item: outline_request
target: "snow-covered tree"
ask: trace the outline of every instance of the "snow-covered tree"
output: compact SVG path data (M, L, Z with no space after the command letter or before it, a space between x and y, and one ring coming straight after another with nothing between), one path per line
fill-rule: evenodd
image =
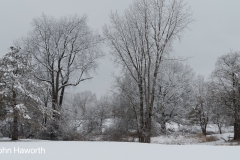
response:
M193 98L192 96L193 92L193 88L192 85L194 77L194 73L192 69L188 66L181 62L177 61L166 61L161 64L159 75L158 79L157 77L156 101L153 114L155 122L156 121L161 125L161 129L162 133L166 133L166 123L170 122L174 122L180 124L184 124L184 119L188 109L191 107Z
M227 108L225 112L231 111L229 112L231 116L234 120L234 140L239 140L240 138L240 86L240 81L239 77L240 73L240 52L231 52L229 53L218 58L218 59L215 65L215 69L212 74L212 83L214 87L213 91L217 94L218 94L219 98L224 106Z
M31 55L23 53L19 47L11 47L11 51L5 55L0 61L1 86L1 91L0 93L4 100L4 105L9 108L9 113L13 119L12 140L18 140L18 130L19 122L20 118L32 120L31 114L34 112L37 112L33 114L41 115L39 118L43 115L45 111L42 105L41 100L38 95L45 92L41 89L45 89L45 84L40 83L34 79L33 74L35 69L31 62L32 62Z

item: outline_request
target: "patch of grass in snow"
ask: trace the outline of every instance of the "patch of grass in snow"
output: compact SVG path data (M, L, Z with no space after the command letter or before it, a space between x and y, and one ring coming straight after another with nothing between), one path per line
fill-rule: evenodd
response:
M220 139L216 136L211 135L209 136L205 136L202 134L197 134L195 135L198 140L199 138L199 142L205 143L203 142L210 142L217 141Z
M208 142L212 142L220 140L219 137L218 137L214 135L209 136L209 135L205 137L203 134L184 134L176 133L172 135L163 135L156 137L152 137L151 139L151 143L163 144L174 145L178 145L195 144L204 143Z
M215 136L207 136L206 138L206 142L210 142L219 140L219 138Z
M229 145L230 146L239 146L240 144L240 140L236 141L231 141Z
M203 142L201 141L203 140L197 137L195 136L197 135L179 135L175 134L173 135L163 135L156 137L152 137L151 139L151 143L163 144L174 145L180 145L195 144Z

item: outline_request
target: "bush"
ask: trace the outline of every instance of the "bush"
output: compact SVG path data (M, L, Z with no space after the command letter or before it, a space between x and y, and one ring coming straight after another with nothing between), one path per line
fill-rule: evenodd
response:
M68 133L62 133L62 135L60 139L64 141L86 141L87 140L84 136L79 133L75 132L72 132Z
M113 141L120 142L127 141L123 139L124 135L124 134L120 129L116 128L110 128L106 130L103 136L103 141Z

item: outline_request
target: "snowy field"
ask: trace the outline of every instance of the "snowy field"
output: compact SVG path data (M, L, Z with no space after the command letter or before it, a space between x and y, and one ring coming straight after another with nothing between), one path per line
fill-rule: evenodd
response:
M115 142L77 141L56 141L38 140L22 139L16 142L12 141L8 138L0 138L0 160L52 160L129 160L236 160L240 159L240 153L239 155L240 145L236 142L226 142L222 139L228 140L228 137L233 137L232 127L224 127L223 129L225 133L221 134L217 134L218 131L215 125L209 125L207 130L212 132L216 140L208 142L205 137L199 136L198 132L201 132L199 127L195 126L191 127L187 126L179 126L173 123L166 126L169 128L176 131L176 132L170 135L164 135L151 138L151 144L143 144L132 142L129 143L125 142ZM34 154L25 153L19 154L20 148L22 152L25 149L33 149ZM179 131L184 129L196 133L192 134L180 132ZM7 149L10 153L5 153ZM108 125L109 127L110 121Z
M35 141L5 142L4 141L0 142L0 149L6 148L14 150L14 147L22 149L32 148L42 148L45 150L45 154L22 154L14 153L8 154L4 153L0 154L0 159L3 160L53 160L121 160L239 160L240 158L239 149L240 151L240 146L220 146L198 145L173 145L151 144L128 143L106 142L76 142L44 141L39 141Z
M173 124L168 126L168 128L172 128L177 132L167 136L152 137L151 144L142 144L133 142L129 143L125 142L104 142L82 141L54 141L40 140L22 139L18 141L12 141L8 138L0 138L0 160L56 160L54 159L61 160L240 160L240 145L236 142L226 142L222 139L228 140L228 137L233 137L232 128L225 128L223 129L225 133L221 134L217 134L218 131L215 125L209 125L207 130L215 133L210 136L214 136L216 140L208 142L204 137L199 136L199 134L190 134L186 133L182 134L177 131L185 129L191 132L198 132L199 128L195 126L191 128ZM24 151L29 153L19 153ZM31 149L33 150L26 150Z
M166 126L169 128L176 131L170 135L164 135L151 138L151 144L142 144L133 142L129 143L125 142L105 142L83 141L52 141L42 140L22 139L18 141L12 141L8 138L0 138L0 160L73 160L240 160L240 145L236 142L226 142L222 139L228 140L228 137L233 137L233 127L223 127L224 134L218 134L217 126L211 125L206 129L214 134L210 134L216 138L214 141L204 141L207 139L203 136L199 136L201 132L199 127L195 126L191 127L187 126L179 126L173 123ZM29 153L25 153L21 154L20 151L23 152L33 152L33 154ZM185 130L189 132L179 132ZM110 120L107 126L111 124ZM190 133L194 132L194 134ZM31 149L33 150L26 150Z

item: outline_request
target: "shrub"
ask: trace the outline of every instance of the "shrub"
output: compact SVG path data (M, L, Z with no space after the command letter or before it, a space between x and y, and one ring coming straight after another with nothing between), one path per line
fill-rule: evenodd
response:
M120 129L116 128L110 128L106 130L103 136L103 140L106 141L115 141L120 142L124 141L124 137L123 139L124 134Z

